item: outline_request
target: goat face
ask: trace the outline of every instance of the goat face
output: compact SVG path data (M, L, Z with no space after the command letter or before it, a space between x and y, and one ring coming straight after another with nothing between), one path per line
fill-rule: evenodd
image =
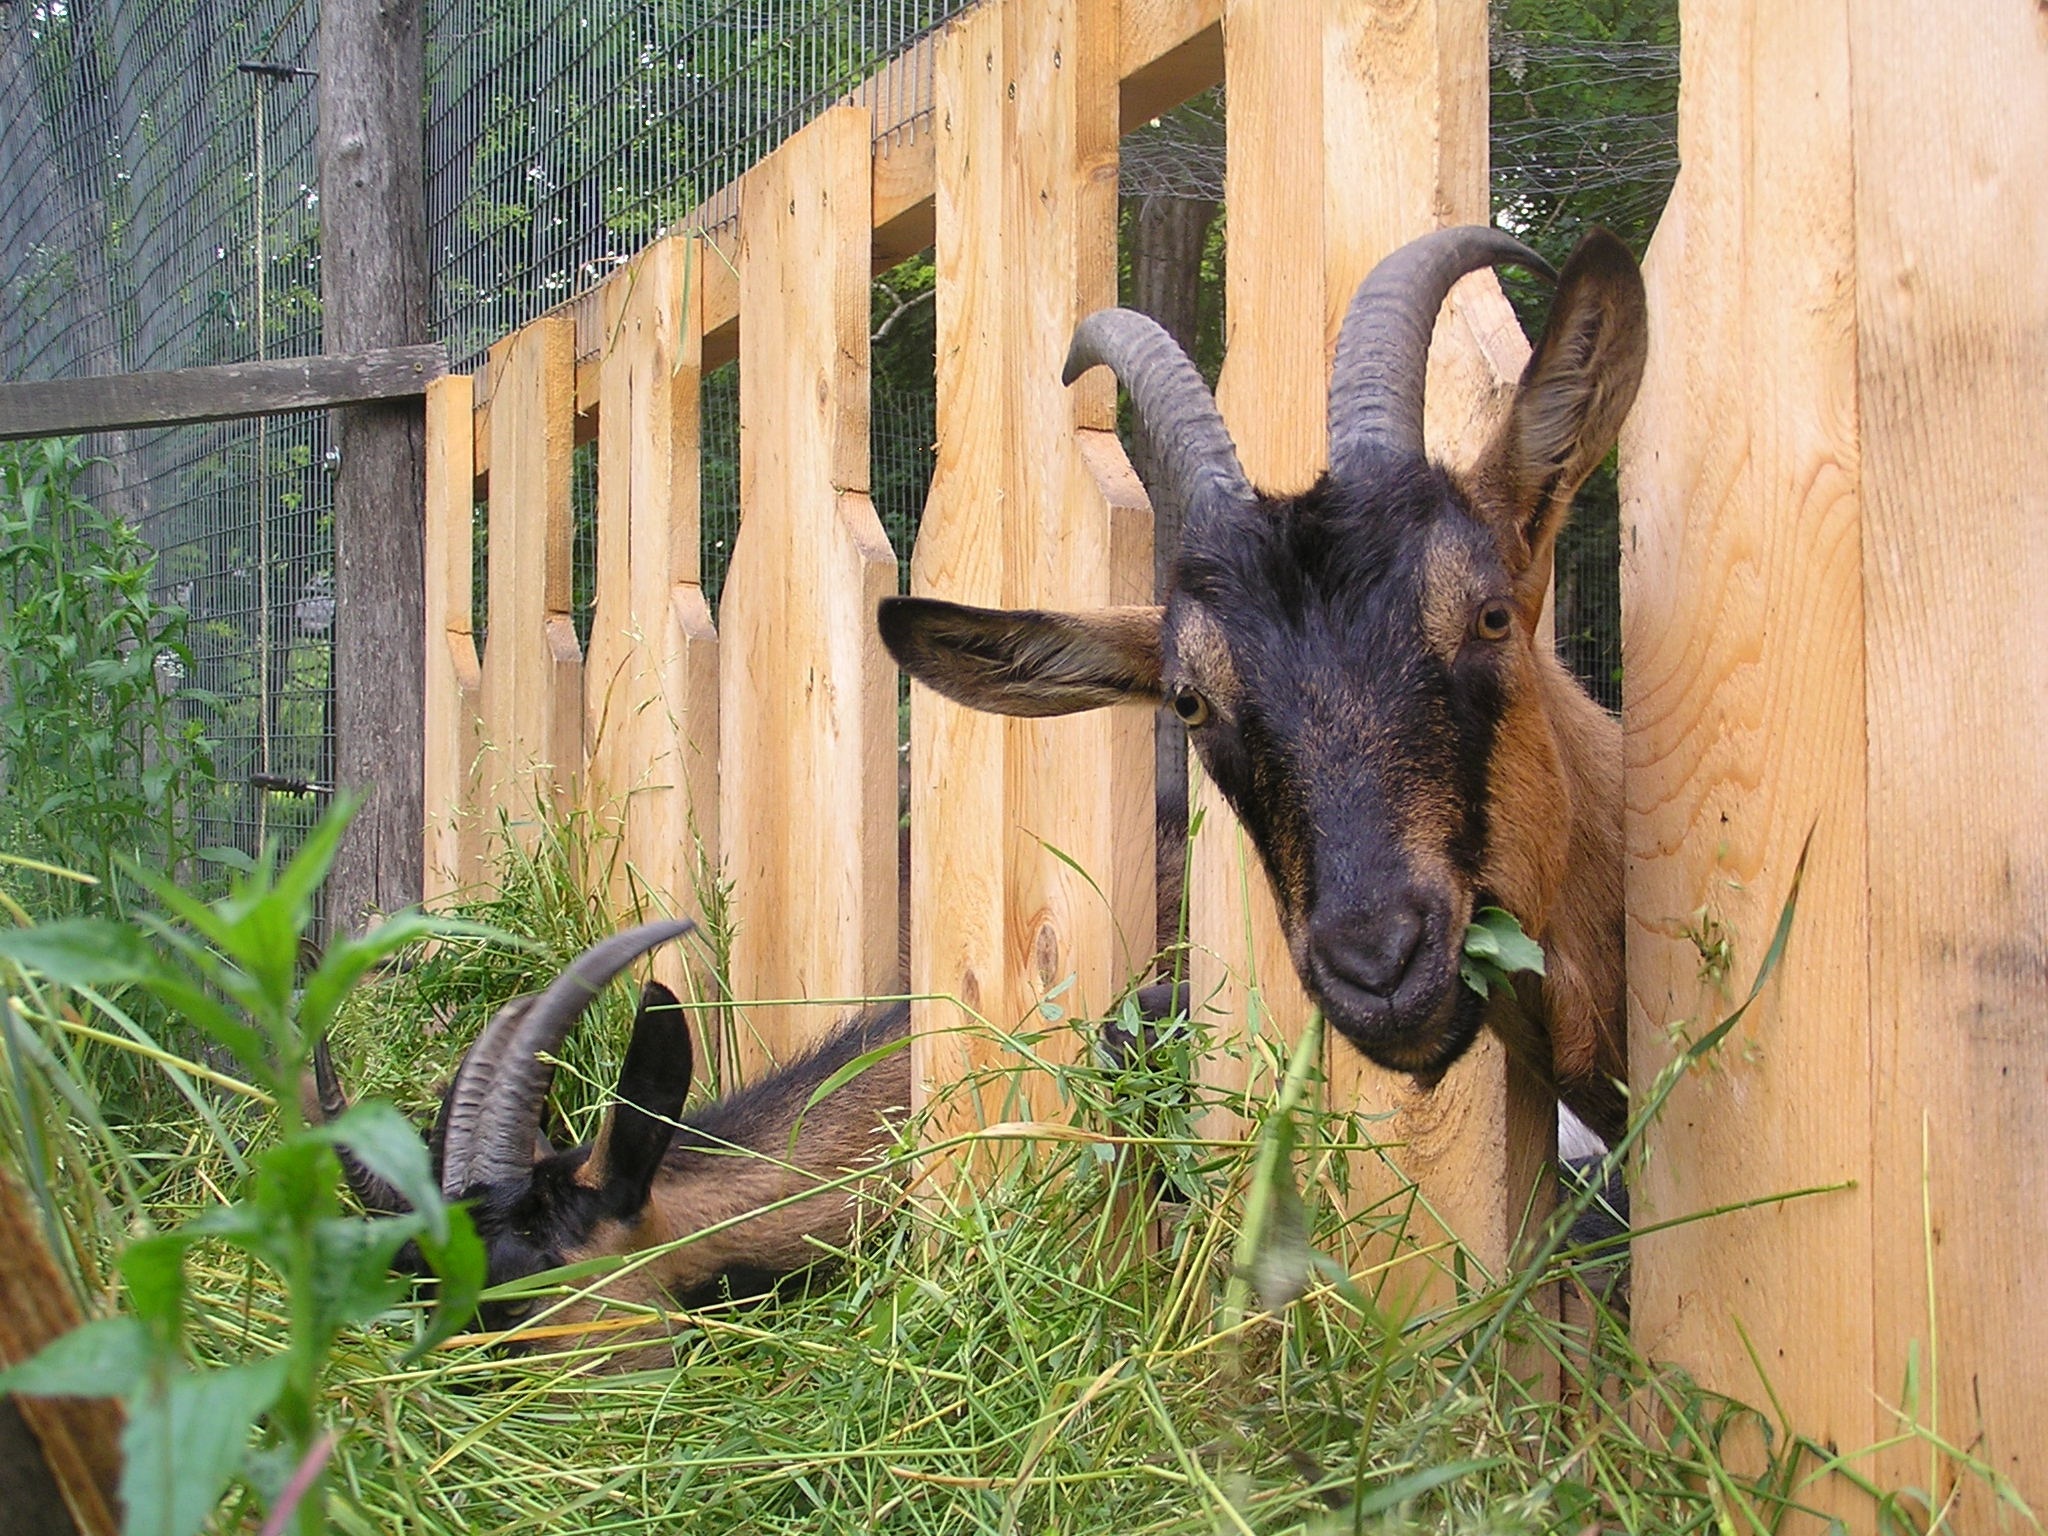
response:
M924 599L887 599L878 618L886 645L910 674L969 706L1018 715L1050 715L1119 701L1168 702L1263 858L1300 979L1335 1027L1378 1064L1428 1077L1458 1058L1480 1029L1484 1002L1458 980L1464 927L1479 904L1502 903L1542 938L1563 877L1572 818L1585 812L1555 717L1561 669L1536 637L1554 543L1575 491L1612 445L1641 375L1646 327L1641 277L1621 242L1598 230L1575 251L1505 422L1472 473L1456 479L1424 457L1421 422L1426 352L1438 307L1461 274L1505 260L1547 270L1524 246L1489 229L1450 229L1391 255L1358 290L1340 335L1330 397L1331 469L1304 495L1277 498L1254 491L1195 368L1149 319L1121 310L1091 316L1077 332L1067 379L1101 362L1116 369L1162 458L1165 488L1187 507L1183 544L1166 606L1081 614L980 610Z
M555 1153L535 1135L532 1162L507 1168L470 1166L465 1174L450 1175L447 1119L457 1093L453 1085L445 1097L436 1171L448 1196L465 1201L487 1256L487 1286L492 1287L595 1257L625 1254L648 1245L647 1218L657 1177L664 1165L694 1070L690 1034L677 999L665 986L651 982L644 988L612 1107L594 1143ZM494 1331L508 1329L533 1311L533 1301L485 1302L480 1313L483 1326ZM705 1298L694 1294L678 1300L691 1305Z

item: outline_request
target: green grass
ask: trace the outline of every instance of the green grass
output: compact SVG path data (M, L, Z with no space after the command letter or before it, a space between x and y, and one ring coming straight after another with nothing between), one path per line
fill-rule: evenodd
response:
M1584 1254L1562 1251L1539 1274L1488 1276L1472 1253L1414 1246L1417 1194L1398 1184L1362 1213L1348 1186L1354 1168L1378 1168L1371 1122L1319 1103L1314 1075L1271 1042L1255 1048L1251 1091L1193 1104L1181 1067L1209 1042L1180 1038L1147 1070L1058 1067L1061 1111L1033 1132L1006 1132L1007 1164L979 1182L952 1176L975 1137L928 1145L912 1191L875 1218L873 1235L805 1293L672 1317L674 1366L615 1375L610 1356L643 1340L559 1340L515 1361L471 1335L405 1364L421 1311L410 1304L340 1338L325 1382L324 1418L338 1434L328 1480L331 1528L350 1533L523 1531L1028 1533L1779 1531L1819 1492L1823 1456L1772 1416L1716 1396L1634 1354L1617 1320L1597 1313L1592 1341L1550 1316ZM83 1294L102 1306L113 1252L131 1233L178 1225L230 1198L247 1150L266 1136L268 1109L156 1038L139 1045L110 1017L115 1001L15 989L0 1110L0 1150L37 1191ZM461 911L528 940L526 950L444 939L350 1001L335 1036L351 1085L421 1115L487 1013L621 920L586 893L592 845L574 825L547 830L534 853L506 855L503 895ZM281 1349L287 1326L279 1294L261 1271L222 1249L197 1250L195 1355L224 1361ZM569 1046L558 1106L575 1134L588 1134L623 1041L630 1001L620 986ZM112 1122L99 1111L87 1046L125 1050L177 1084L148 1122ZM1831 1500L1868 1498L1897 1530L1952 1529L1919 1498L1832 1481ZM1268 1313L1234 1274L1264 1277L1277 1264L1299 1299ZM1242 1138L1206 1140L1190 1131L1197 1112L1220 1107L1242 1118ZM1036 1019L1012 1043L1022 1061L1075 1021ZM249 1529L257 1498L237 1492L216 1528ZM1175 1200L1157 1199L1156 1168L1170 1170Z

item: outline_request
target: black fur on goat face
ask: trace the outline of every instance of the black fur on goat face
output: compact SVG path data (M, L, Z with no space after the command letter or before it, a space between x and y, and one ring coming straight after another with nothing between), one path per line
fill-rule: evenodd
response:
M986 610L921 598L884 599L878 617L883 641L910 675L970 707L1015 715L1054 715L1119 702L1171 705L1208 773L1246 827L1268 873L1298 976L1335 1028L1377 1064L1430 1079L1458 1058L1487 1021L1556 1076L1566 1101L1603 1135L1618 1135L1624 1117L1621 937L1620 742L1617 724L1579 689L1538 636L1552 550L1578 487L1611 447L1641 377L1647 331L1642 283L1631 255L1610 233L1590 232L1565 267L1548 322L1495 439L1472 471L1454 476L1426 458L1421 424L1428 347L1439 306L1464 273L1507 261L1549 272L1521 243L1488 228L1443 229L1394 252L1361 284L1340 332L1329 402L1330 469L1305 494L1273 497L1249 485L1217 408L1192 364L1154 322L1126 310L1093 314L1077 329L1066 379L1102 364L1115 369L1158 451L1163 487L1187 509L1182 546L1165 606L1076 613ZM1505 905L1547 949L1550 974L1524 994L1525 1014L1489 1007L1459 979L1463 936L1476 908Z
M908 1005L871 1009L845 1022L813 1051L723 1100L682 1116L695 1065L685 1013L669 989L653 982L644 989L612 1106L592 1143L557 1152L538 1131L555 1053L597 992L638 955L687 931L688 924L655 923L624 932L586 951L545 992L506 1004L470 1048L446 1093L428 1146L443 1195L466 1203L487 1253L487 1285L494 1287L570 1264L666 1249L622 1272L590 1298L551 1311L550 1324L587 1323L609 1302L684 1309L730 1294L758 1294L850 1243L866 1205L887 1191L886 1159L909 1094L908 1051L883 1049L907 1038ZM366 1209L390 1212L406 1209L402 1195L346 1154L343 1168ZM317 1112L332 1118L348 1103L323 1051L316 1062ZM511 1328L535 1311L535 1300L484 1303L481 1321L494 1331ZM813 1104L820 1086L869 1053L879 1053L871 1065Z

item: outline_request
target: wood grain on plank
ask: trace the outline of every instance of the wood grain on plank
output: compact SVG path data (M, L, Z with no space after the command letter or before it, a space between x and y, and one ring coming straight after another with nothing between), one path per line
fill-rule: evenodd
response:
M940 41L937 85L939 454L912 572L915 592L992 605L1084 608L1149 599L1150 515L1113 435L1114 390L1105 375L1068 390L1058 379L1072 329L1082 315L1115 301L1116 7L1091 1L1062 10L998 2L959 19ZM1134 709L1031 722L973 716L917 688L912 699L912 990L940 999L916 1005L914 1071L922 1093L941 1096L938 1135L1047 1107L1048 1080L1004 1076L1023 1059L998 1034L1022 1030L1051 1058L1071 1060L1079 1045L1071 1027L1044 1019L1038 1005L1076 1016L1105 1006L1150 948L1152 852L1150 716ZM980 1076L978 1093L952 1092L968 1075Z
M487 631L482 658L481 804L506 815L529 841L542 808L562 806L583 764L581 658L571 615L571 460L573 445L573 324L560 317L534 322L493 347L492 370L497 382L491 421L494 448L488 500Z
M935 69L936 244L935 352L937 456L912 562L911 591L988 607L1003 603L1002 509L1005 360L1000 347L1006 233L998 212L1002 187L1001 16L993 5L968 11L940 34ZM1005 892L1007 798L1002 764L1006 721L962 707L913 684L911 692L910 881L914 1096L920 1104L943 1095L950 1130L972 1130L982 1102L959 1093L977 1069L976 1030L1003 1015L1009 990Z
M1928 27L1925 13L1894 0L1849 7L1862 499L1863 632L1867 659L1871 1198L1876 1357L1868 1390L1897 1405L1915 1341L1925 1378L1920 1421L2004 1475L2038 1513L2048 1502L2048 1115L2048 751L2048 630L2039 613L2048 580L2048 95L2048 13L2032 0L2001 0L1973 8L1968 25ZM1994 1530L2011 1517L1980 1482L1966 1490L1952 1517L1958 1529ZM1891 1478L1925 1486L1929 1456L1909 1446L1887 1458ZM1814 1097L1837 1095L1845 1073L1813 1078Z
M415 397L446 371L446 350L438 343L368 349L357 355L279 359L157 372L143 372L0 384L0 441L216 421Z
M482 677L473 625L474 469L472 451L473 382L467 375L432 382L426 399L425 550L425 737L423 802L425 833L423 896L432 901L477 884L485 877L486 828L476 780L483 737L480 719Z
M875 605L896 587L896 560L868 496L869 117L842 106L825 113L749 172L740 203L740 306L741 523L722 600L720 657L721 845L732 884L734 996L749 1000L741 1049L752 1064L786 1056L828 1030L839 1010L806 1002L892 991L897 954L896 675L874 627Z
M1805 840L1812 848L1789 954L1774 983L1719 1054L1674 1093L1635 1185L1637 1227L1801 1187L1854 1180L1857 1188L1651 1233L1635 1241L1638 1345L1749 1401L1764 1400L1750 1345L1797 1430L1846 1449L1868 1444L1877 1425L1871 1380L1869 1036L1865 681L1857 397L1854 193L1845 7L1742 7L1708 2L1686 8L1679 135L1684 174L1646 262L1652 328L1647 376L1623 440L1624 713L1631 1076L1640 1096L1672 1057L1672 1031L1701 1034L1745 991L1765 952Z
M700 242L678 236L655 243L631 264L628 282L608 285L606 339L600 358L602 412L598 425L596 599L584 672L585 800L599 824L619 838L605 873L616 908L700 915L699 895L718 868L716 639L699 583L700 415L698 354L702 253ZM655 973L679 989L687 988L685 947L669 946L654 957Z

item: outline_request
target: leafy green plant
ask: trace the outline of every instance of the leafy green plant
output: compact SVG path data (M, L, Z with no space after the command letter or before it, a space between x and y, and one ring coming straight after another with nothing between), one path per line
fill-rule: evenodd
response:
M1516 917L1502 908L1490 906L1479 909L1465 931L1460 962L1461 981L1482 997L1489 997L1494 986L1512 986L1512 974L1522 972L1545 975L1544 955L1540 945L1526 934Z
M388 1104L361 1103L330 1124L307 1124L298 1097L315 1048L352 987L383 958L430 935L479 930L418 914L400 915L364 937L331 941L317 964L302 972L301 951L314 917L314 902L353 807L331 811L281 871L268 853L239 873L225 898L205 905L159 876L135 875L164 908L131 924L86 917L0 933L0 958L53 984L79 989L138 987L228 1051L274 1109L277 1135L246 1164L232 1202L125 1243L116 1259L129 1310L78 1329L0 1379L0 1390L31 1394L118 1396L126 1403L122 1492L128 1536L185 1536L198 1530L238 1474L268 1503L291 1513L301 1533L326 1529L317 1487L331 1445L320 1426L322 1378L337 1336L388 1311L401 1295L389 1269L401 1246L411 1241L441 1280L437 1301L412 1347L414 1358L450 1334L473 1313L484 1275L484 1254L464 1211L443 1204L417 1132ZM223 1350L218 1331L193 1331L188 1266L209 1250L225 1250L280 1289L288 1327L278 1349ZM340 1213L340 1147L401 1190L414 1209L406 1216L366 1220Z
M157 556L133 529L80 495L81 460L76 438L0 445L0 839L12 848L92 878L84 882L47 878L16 864L9 880L32 908L50 915L85 908L117 913L125 903L124 862L134 860L172 870L192 855L189 803L214 772L202 725L176 700L174 684L191 670L183 611L150 596Z

